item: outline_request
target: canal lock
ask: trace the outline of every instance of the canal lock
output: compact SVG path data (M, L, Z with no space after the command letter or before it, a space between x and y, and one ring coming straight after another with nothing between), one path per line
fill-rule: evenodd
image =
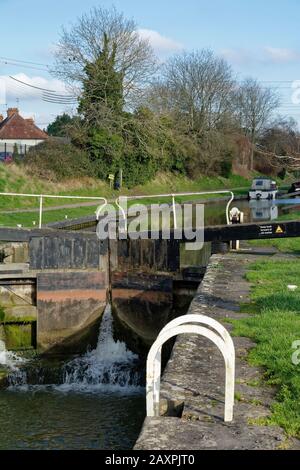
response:
M192 266L189 260L185 261L184 252L180 256L182 265L180 274L175 275L168 273L138 272L134 269L125 272L126 276L125 285L121 278L119 269L115 269L112 276L112 307L111 312L113 325L111 331L115 343L125 345L125 351L130 351L135 359L130 363L125 361L125 365L120 362L119 374L125 385L133 383L137 386L145 386L145 362L148 350L163 326L174 318L186 312L205 270L205 264L209 260L210 247L206 247L200 257L202 261L196 261L197 266ZM35 310L35 317L18 318L14 325L8 324L5 318L0 327L0 334L6 349L26 358L25 362L17 365L8 375L3 372L7 367L2 368L2 386L13 385L38 385L65 384L70 378L70 368L74 359L78 367L86 368L86 364L79 359L99 347L99 339L98 333L100 323L99 319L95 322L92 335L84 335L84 342L80 344L81 355L76 351L75 357L72 350L50 349L50 354L44 353L40 354L36 348L37 344L37 320L35 283L30 282L30 295L32 306ZM163 363L167 363L172 347L172 342L164 347ZM102 375L101 380L108 383L108 371ZM129 376L135 378L123 381L130 368ZM11 327L19 332L11 335ZM73 375L80 375L80 371L74 371ZM18 373L20 369L27 372L22 374Z

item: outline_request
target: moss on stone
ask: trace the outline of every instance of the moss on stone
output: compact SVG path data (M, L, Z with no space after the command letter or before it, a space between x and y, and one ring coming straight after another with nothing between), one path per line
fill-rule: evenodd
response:
M2 306L0 304L0 322L2 322L4 320L5 316L5 312Z
M37 320L35 316L29 316L19 317L5 314L4 318L5 319L1 320L3 324L15 323L19 323L20 325L28 323L36 322L36 320Z
M8 385L8 371L6 370L1 370L0 368L0 390L6 388Z
M5 324L4 327L6 341L6 345L7 349L12 350L24 349L32 347L32 336L31 325L22 325L24 324L17 325L13 325Z

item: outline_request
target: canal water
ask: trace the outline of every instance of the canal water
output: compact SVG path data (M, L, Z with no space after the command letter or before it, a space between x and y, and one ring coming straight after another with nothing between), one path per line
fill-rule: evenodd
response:
M145 394L143 384L144 372L137 356L128 350L124 343L114 341L112 333L112 316L108 307L103 317L96 349L88 352L84 355L59 364L52 373L42 364L26 362L13 353L5 351L3 341L0 346L0 363L10 369L10 385L7 389L0 391L0 449L131 449L137 438L145 416ZM55 383L51 383L51 376L56 378ZM33 374L36 368L37 374Z
M243 200L235 201L232 203L230 208L236 207L244 213L244 223L251 222L270 221L275 220L284 213L284 209L288 206L293 206L300 205L299 200L292 199L271 201L265 200L253 200L249 201L245 199ZM226 224L226 202L222 202L220 203L212 203L206 204L204 213L205 217L205 225L211 225Z
M212 225L226 224L226 208L228 200L222 200L209 202L207 201L203 205L203 200L198 203L196 199L194 201L184 203L192 207L192 214L186 213L183 205L177 204L176 213L177 224L178 228L183 226L186 228L190 227L194 228L203 226L202 213L200 212L197 220L196 211L196 204L204 206L204 222L205 226ZM240 211L244 212L244 222L254 222L274 220L279 217L287 206L300 206L299 199L292 199L271 201L265 200L252 200L243 199L232 202L230 208L237 207ZM173 227L174 220L173 215L170 215L171 207L166 204L159 215L155 212L150 217L150 210L146 215L141 215L137 212L134 216L128 218L128 231L136 230L141 231L152 229L153 230L160 230L164 228L169 228L169 224ZM138 215L138 223L135 221Z
M105 312L99 334L97 347L83 356L56 361L51 359L52 365L46 364L37 359L27 360L11 352L6 351L4 343L0 338L0 367L10 370L10 386L4 390L0 390L0 449L128 449L132 448L139 434L145 415L144 365L140 363L139 358L127 349L124 343L114 341L112 331L112 317L109 307ZM245 222L275 220L282 212L282 208L292 201L285 201L279 204L268 201L239 201L232 204L245 213ZM205 225L222 224L226 222L225 212L226 202L205 204Z

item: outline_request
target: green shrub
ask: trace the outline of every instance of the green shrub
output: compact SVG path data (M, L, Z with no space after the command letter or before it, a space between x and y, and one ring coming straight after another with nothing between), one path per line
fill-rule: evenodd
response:
M93 171L92 166L87 154L84 150L80 149L69 143L65 143L50 139L49 140L30 149L24 160L24 163L33 175L42 178L46 178L52 180L61 180L83 176L93 176Z
M123 177L125 185L129 188L139 185L144 184L149 181L155 176L157 169L157 165L155 160L150 153L142 149L129 148L122 158Z
M114 174L119 170L124 144L122 136L112 133L105 129L94 129L91 133L89 145L89 154L92 167L96 176L101 179L106 180L110 173Z
M222 160L220 164L220 170L221 176L225 178L229 178L231 174L232 170L232 161L230 160Z

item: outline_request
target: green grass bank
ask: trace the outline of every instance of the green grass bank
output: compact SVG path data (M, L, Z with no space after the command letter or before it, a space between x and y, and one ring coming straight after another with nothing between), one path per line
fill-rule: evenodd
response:
M300 260L295 255L295 259L285 259L263 260L252 265L247 273L247 279L251 284L251 304L242 307L245 312L251 312L250 316L242 319L233 321L234 328L233 335L251 338L257 345L251 350L248 359L251 364L264 367L265 373L265 378L268 383L277 386L276 400L272 407L272 415L265 420L264 424L281 426L289 436L300 437L300 356L297 352L297 343L300 339ZM296 255L300 254L300 238L287 240L271 241L264 241L265 245L275 245L283 251L287 251ZM295 285L299 287L294 291L290 291L287 285Z

